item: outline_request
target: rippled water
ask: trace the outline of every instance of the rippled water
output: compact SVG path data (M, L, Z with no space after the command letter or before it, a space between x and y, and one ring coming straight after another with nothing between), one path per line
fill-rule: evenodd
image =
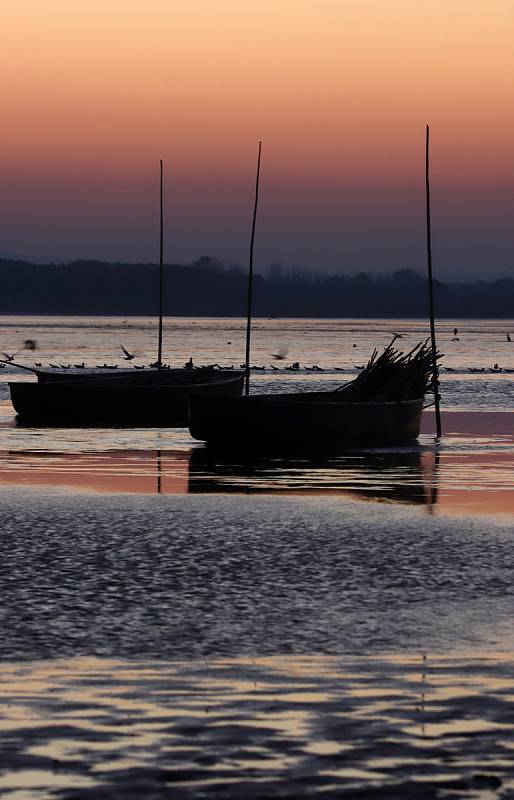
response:
M436 649L505 644L514 609L514 526L483 520L419 517L407 508L325 499L207 496L134 497L21 492L17 490L2 494L2 558L0 580L4 590L1 614L1 658L35 658L81 654L176 657L292 652L348 653L417 648L428 642Z
M425 798L461 797L485 800L511 797L514 790L512 763L513 661L508 654L462 655L450 658L426 651L405 658L288 658L158 662L88 658L1 666L0 671L0 743L10 756L10 767L0 773L0 794L7 800L107 800L179 798L185 800L210 797L222 800L273 798Z
M186 429L25 427L16 423L6 386L16 370L0 368L0 631L0 745L0 796L13 800L239 797L472 797L480 800L507 797L512 785L512 660L497 653L513 648L514 597L514 344L507 341L513 321L452 321L438 325L442 353L443 439L435 443L432 412L425 413L420 441L409 446L359 449L316 458L300 452L293 457L224 458L193 442ZM386 345L393 331L404 334L396 343L407 349L427 335L426 324L404 320L256 320L252 359L254 391L332 388L355 375L375 347ZM121 341L143 364L155 359L156 326L154 320L10 318L0 322L0 350L15 352L27 338L37 339L36 359L26 351L17 355L23 362L104 364L119 361ZM166 320L166 354L175 367L188 361L240 366L244 349L243 320ZM284 368L297 360L299 371Z

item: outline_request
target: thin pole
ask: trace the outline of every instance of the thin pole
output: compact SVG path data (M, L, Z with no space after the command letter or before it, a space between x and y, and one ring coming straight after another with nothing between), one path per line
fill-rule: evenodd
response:
M157 451L157 493L161 495L162 489L162 474L161 455L161 451L159 448Z
M163 327L163 162L161 158L160 163L160 261L159 284L159 316L158 339L157 369L162 369L162 349Z
M253 256L256 220L258 203L259 184L261 153L261 141L259 141L257 166L255 190L255 198L252 223L249 259L248 289L247 300L247 317L246 340L246 345L245 368L246 372L245 379L245 394L249 395L250 363L251 318L252 316L252 300L253 278Z
M431 238L430 195L429 164L429 126L426 124L426 221L427 243L428 288L429 294L429 305L432 355L432 378L435 406L436 425L437 437L440 438L442 432L439 399L439 379L437 361L437 352L435 328L434 315L434 305L432 263Z

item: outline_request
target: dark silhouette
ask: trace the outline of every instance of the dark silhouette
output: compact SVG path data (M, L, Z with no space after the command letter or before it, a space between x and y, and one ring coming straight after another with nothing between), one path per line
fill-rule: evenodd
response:
M274 359L279 360L284 360L288 352L288 350L287 346L282 346L279 348L279 352L271 354Z
M123 358L128 361L133 360L136 354L132 354L126 350L126 349L121 342L120 345L124 355Z
M13 314L119 315L125 318L130 314L154 316L158 302L159 264L117 264L93 261L78 261L67 264L34 265L23 261L0 260L0 313ZM380 317L384 318L427 317L426 278L411 270L403 269L388 275L359 274L355 275L303 275L281 272L279 278L254 274L253 315L267 317ZM213 269L209 266L165 265L164 314L190 316L244 316L246 311L247 275L238 269ZM511 318L514 305L514 278L452 284L433 281L438 318Z

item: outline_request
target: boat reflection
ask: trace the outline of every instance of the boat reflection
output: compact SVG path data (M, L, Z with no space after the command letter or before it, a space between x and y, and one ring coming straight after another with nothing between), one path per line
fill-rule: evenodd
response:
M192 451L189 466L189 493L245 493L335 495L343 495L355 498L396 503L431 504L437 500L434 490L434 452L414 445L405 448L346 451L335 455L301 457L297 456L281 457L274 456L229 454L207 448L199 448Z
M312 495L336 495L369 500L420 505L434 503L432 453L418 446L407 449L354 450L343 455L308 457L225 456L204 447L178 450L115 450L85 453L20 452L0 451L0 484L58 487L81 491L153 494L209 494L216 493Z
M455 439L441 449L416 445L403 448L364 449L324 456L230 456L202 446L174 448L80 452L18 451L0 450L0 486L43 487L86 492L145 494L238 494L308 496L328 496L422 507L428 514L493 515L511 519L514 514L514 450L511 441Z

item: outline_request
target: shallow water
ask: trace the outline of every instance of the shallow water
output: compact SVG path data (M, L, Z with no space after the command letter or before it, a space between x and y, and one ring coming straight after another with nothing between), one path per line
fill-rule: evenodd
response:
M406 351L429 335L428 326L425 320L322 319L255 319L253 325L251 364L267 369L252 372L255 390L272 391L332 387L354 376L376 348L381 349L390 341L394 332L402 335L395 344ZM0 351L12 353L22 348L24 339L36 339L38 346L36 354L21 350L16 359L25 364L62 365L85 364L92 367L106 363L128 366L122 358L120 343L137 356L132 363L142 365L154 361L156 356L156 321L149 318L127 318L4 317L0 322ZM443 353L442 370L444 403L446 407L510 408L514 397L514 342L507 342L506 333L510 331L514 340L514 320L453 320L438 323L438 348ZM237 318L216 319L166 318L164 328L164 354L171 366L182 366L191 356L195 364L240 365L245 359L245 321ZM4 382L16 372L7 366L0 376L0 398L9 396ZM285 368L295 362L299 362L300 370L291 372ZM455 326L458 330L458 341L453 341ZM484 373L472 373L469 369L483 369ZM282 361L272 357L285 353ZM18 370L17 379L26 379ZM311 370L316 365L322 372Z
M272 658L176 662L128 661L92 658L0 666L0 744L10 757L10 766L0 774L0 794L7 800L73 800L143 798L288 798L472 798L488 800L511 797L514 790L512 723L514 664L510 654L462 654L450 657L425 651L400 658Z
M176 658L276 654L400 652L428 645L438 650L467 647L492 648L512 642L511 620L514 613L514 525L485 519L421 516L407 506L352 502L335 498L294 498L232 495L146 496L71 494L15 489L2 492L2 560L0 566L0 582L4 589L1 616L0 658L5 659L37 659L89 654L131 657Z
M0 403L0 485L43 487L62 487L70 491L138 494L253 494L330 495L377 502L405 504L429 514L465 514L514 515L514 412L444 412L443 417L444 437L435 443L433 413L426 412L419 441L411 444L376 448L357 448L337 453L313 456L307 453L241 456L219 453L193 441L185 429L151 429L43 428L17 425L10 405Z
M315 458L306 455L227 459L192 441L186 429L25 427L17 424L8 396L9 367L0 370L0 499L2 603L0 609L0 796L12 800L283 797L506 798L514 793L512 752L514 677L512 620L514 607L514 345L505 339L513 321L451 321L440 325L444 438L436 443L432 412L426 412L420 442L406 447L368 448ZM396 343L408 349L428 333L423 323L403 320L256 320L252 362L268 368L252 372L257 391L333 388L356 374L373 349L389 342L392 330L404 334ZM38 339L37 360L46 363L114 363L120 341L144 363L154 359L154 320L10 318L0 323L0 350L15 351L27 337ZM193 356L195 363L241 364L244 349L242 320L167 320L167 351L176 366ZM288 351L284 361L272 358L282 347ZM299 360L298 372L284 369Z
M225 460L210 456L202 445L193 441L185 429L117 428L46 428L17 425L8 396L7 380L14 378L14 368L6 367L0 373L0 448L0 483L42 486L61 486L84 491L163 493L233 492L337 494L376 500L416 504L433 513L513 513L514 416L501 413L514 410L514 345L505 334L514 328L514 321L456 321L439 323L439 346L445 353L442 377L443 408L454 412L496 410L493 426L470 415L464 425L455 425L458 415L446 415L443 441L434 446L432 417L427 413L419 446L358 451L324 459L312 459L300 453L297 459ZM255 319L252 362L268 367L251 374L255 392L332 388L355 375L375 347L387 344L393 332L402 334L396 344L407 350L427 334L426 322L407 320L294 320ZM155 320L138 318L16 318L5 318L0 325L0 349L15 350L27 337L38 340L37 359L45 363L121 363L119 342L135 353L140 364L151 359L155 343ZM177 366L192 355L196 363L240 364L237 354L244 352L244 321L240 319L198 319L176 318L165 320L165 342ZM470 373L471 366L492 370L496 362L502 372ZM35 361L36 355L23 350L18 357L27 363ZM285 369L293 360L301 363L298 372ZM288 355L283 361L272 358L282 348ZM16 380L33 379L18 371ZM315 363L322 371L313 372L307 368ZM454 327L458 327L458 341L454 341Z
M403 447L363 448L327 456L224 457L193 441L185 429L119 428L46 428L17 425L9 400L0 403L0 475L4 562L2 573L11 593L2 614L8 636L0 646L2 657L34 658L85 653L134 656L142 651L169 658L176 655L300 652L351 652L412 647L426 637L439 649L473 642L483 647L497 644L498 626L512 612L510 584L506 577L514 524L514 413L505 400L497 401L494 413L480 411L482 397L489 397L492 384L503 387L505 399L514 389L508 373L489 377L462 372L473 341L496 341L510 354L501 333L509 327L506 322L449 323L442 326L441 338L459 350L459 374L446 380L460 400L443 415L444 438L435 443L432 411L427 412L419 442ZM397 329L409 345L420 339L423 324L405 321L257 320L255 349L274 353L285 340L294 359L302 349L325 366L335 357L335 341L356 341L359 356ZM119 339L132 348L136 340L150 343L154 335L151 321L25 319L4 323L2 335L38 338L40 345L79 359L79 340L100 360L107 357L107 344ZM241 320L170 320L172 341L196 347L207 362L219 355L220 342L240 342L245 327ZM255 381L263 390L342 379L334 370L329 376L283 371L272 376L259 373ZM488 629L490 607L496 608L497 622ZM451 342L454 325L459 328L460 342ZM477 387L471 395L462 389L469 384ZM459 623L445 628L448 618Z

